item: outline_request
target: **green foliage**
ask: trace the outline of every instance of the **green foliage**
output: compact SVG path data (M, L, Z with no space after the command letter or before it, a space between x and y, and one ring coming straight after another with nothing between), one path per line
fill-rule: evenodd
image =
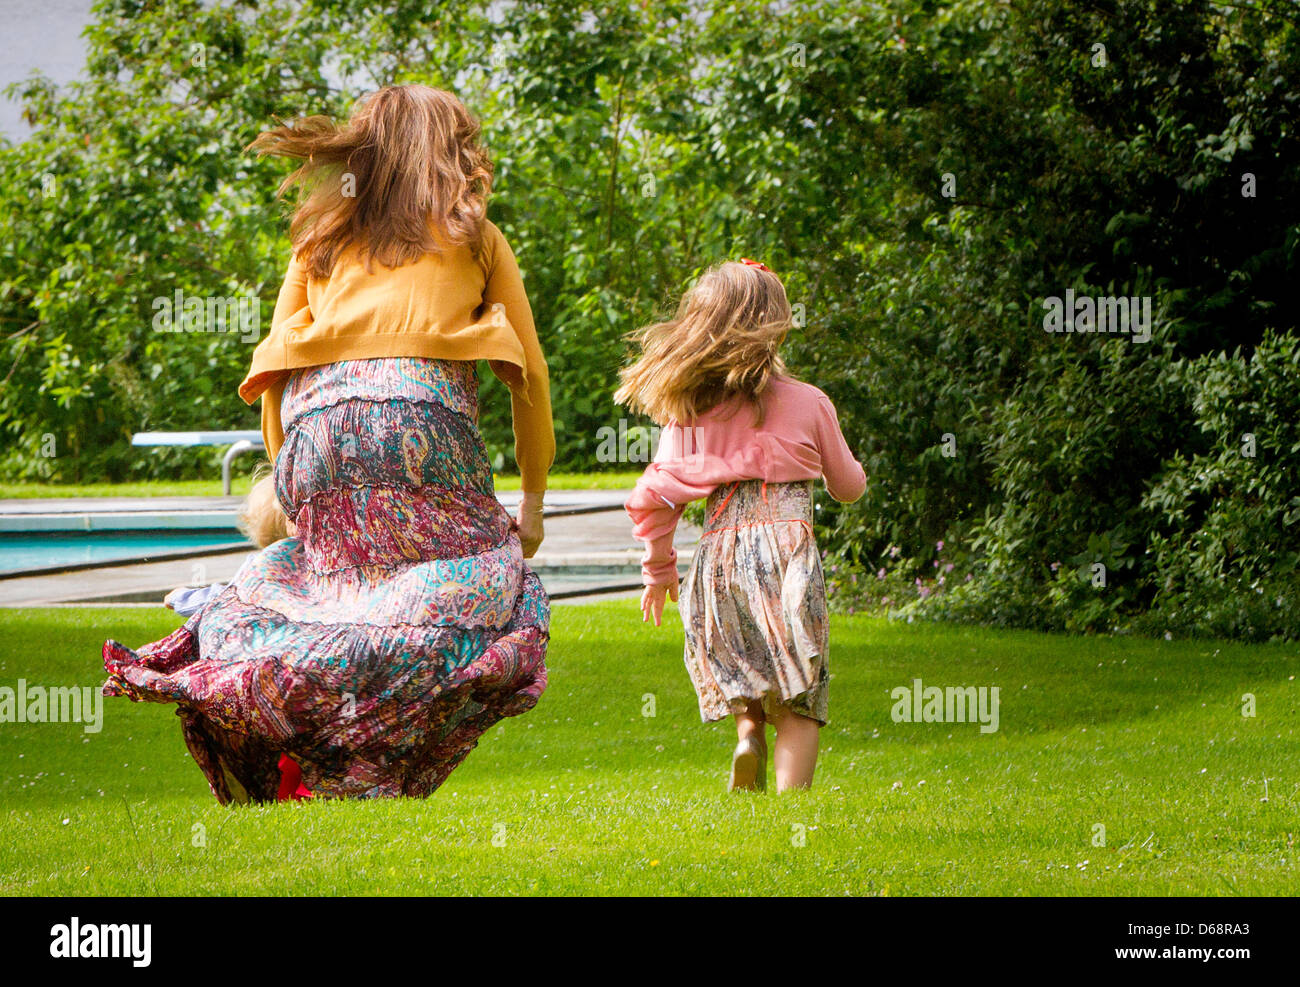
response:
M0 149L0 318L8 377L0 397L0 421L6 441L0 471L6 479L117 480L153 473L186 473L220 455L204 452L145 453L128 448L132 431L171 428L257 427L258 417L235 394L252 349L234 333L162 333L154 330L155 300L186 296L254 296L273 301L285 261L281 213L273 199L278 170L241 152L259 126L309 92L324 98L330 91L316 67L327 45L307 34L286 45L284 11L253 5L220 6L182 0L166 3L101 2L87 36L91 52L86 80L58 93L40 78L12 87L27 99L25 113L37 129L27 141Z
M810 284L822 287L830 325L794 344L799 365L833 395L870 476L867 496L852 508L824 507L823 542L869 572L880 566L928 586L929 544L944 539L968 562L949 592L916 593L904 613L1065 630L1164 627L1133 622L1145 610L1170 611L1155 559L1191 545L1200 518L1191 515L1175 546L1158 541L1155 516L1143 503L1173 457L1200 455L1206 444L1180 365L1227 352L1241 375L1268 330L1295 331L1286 305L1300 241L1300 150L1292 111L1300 97L1300 52L1294 19L1276 5L1245 8L1134 2L1091 5L1040 2L1005 6L908 4L889 30L878 13L854 30L822 34L839 45L830 61L813 60L794 109L763 102L770 128L823 114L834 119L799 156L819 185L840 191L833 213L858 235L815 242L811 222L797 237L819 249L799 262ZM1041 300L1070 288L1082 295L1153 297L1155 340L1043 333ZM1296 580L1270 569L1269 607L1290 612L1300 601ZM1178 634L1230 626L1196 621L1179 624ZM846 605L880 599L869 581ZM777 225L796 230L802 218L796 208ZM1246 174L1255 176L1257 198L1242 196ZM1231 627L1234 634L1265 623L1251 617ZM1106 45L1105 65L1093 61L1097 43ZM1105 586L1094 584L1098 564L1105 566ZM945 175L955 182L955 195L944 196ZM1296 633L1272 620L1269 633Z
M1154 517L1150 548L1158 605L1142 619L1141 626L1154 630L1257 640L1300 637L1300 455L1300 342L1294 336L1267 337L1247 361L1239 354L1206 356L1181 367L1195 409L1197 426L1211 443L1207 452L1175 455L1144 498L1143 505Z
M8 372L0 392L0 478L75 481L193 475L214 453L130 451L127 437L142 428L255 427L257 416L234 396L252 347L233 335L155 333L152 302L175 293L259 296L268 319L287 257L284 205L273 199L285 163L254 160L241 149L276 116L346 113L356 96L381 84L417 81L454 88L482 118L499 179L491 214L517 250L551 366L561 469L599 470L597 430L623 414L611 401L629 330L662 314L699 269L729 256L760 256L783 276L802 323L786 347L792 369L830 393L870 482L858 505L818 504L818 532L829 551L867 575L884 566L901 587L930 583L934 543L945 540L958 568L943 592L917 593L909 613L1083 631L1129 626L1140 613L1199 613L1186 627L1223 628L1230 606L1209 604L1201 525L1252 526L1172 503L1186 465L1215 452L1195 406L1195 380L1222 356L1243 381L1267 332L1295 333L1290 294L1300 262L1300 51L1294 7L1153 0L841 3L667 0L661 3L284 0L207 5L194 0L100 0L87 82L58 91L40 78L20 86L36 134L0 152L0 358ZM1153 341L1042 332L1042 299L1066 293L1153 299ZM497 466L509 469L512 446L504 390L485 379L482 426ZM1289 570L1252 567L1245 588L1257 578L1279 614L1300 606ZM1287 620L1250 616L1232 634L1293 633ZM1172 607L1169 594L1195 593L1204 604ZM1106 565L1105 588L1078 575ZM1247 472L1230 480L1248 506Z

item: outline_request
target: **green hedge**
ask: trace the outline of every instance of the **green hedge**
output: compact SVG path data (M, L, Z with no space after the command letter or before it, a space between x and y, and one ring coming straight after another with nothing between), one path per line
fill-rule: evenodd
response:
M847 3L502 3L318 0L203 5L194 0L100 0L92 30L88 82L57 90L41 79L17 87L37 128L31 140L0 149L1 479L82 480L191 476L210 467L211 453L143 453L126 445L137 429L256 426L234 392L252 348L233 334L159 334L151 325L155 300L175 293L259 297L267 320L287 258L285 206L272 198L285 163L252 160L241 148L275 116L346 112L357 95L381 83L418 81L455 88L482 117L499 176L491 212L518 252L553 372L561 469L634 467L599 460L600 431L623 414L610 400L628 331L666 311L696 271L725 257L758 256L783 275L802 323L786 347L792 368L830 393L870 477L866 497L850 508L819 501L819 526L842 605L904 605L908 614L1066 629L1293 636L1295 523L1282 486L1299 453L1276 435L1290 408L1285 374L1263 381L1291 346L1300 228L1300 45L1293 6L1188 4L1159 0ZM1043 332L1043 300L1066 293L1151 299L1153 339ZM509 470L512 445L504 393L485 382L483 430L498 465ZM1232 432L1255 430L1258 455L1234 462ZM1258 389L1252 421L1223 418Z

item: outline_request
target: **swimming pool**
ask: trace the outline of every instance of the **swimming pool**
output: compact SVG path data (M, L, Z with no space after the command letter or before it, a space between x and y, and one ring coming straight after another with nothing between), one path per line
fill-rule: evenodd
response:
M236 528L215 528L185 529L20 532L0 533L0 577L64 571L130 562L148 562L226 551L247 550L251 545Z
M51 501L0 501L0 606L32 605L42 601L96 604L157 602L172 586L226 579L239 567L236 555L247 555L254 547L236 528L238 501L233 498L139 498ZM591 526L581 526L580 535L562 528L551 532L555 556L532 561L547 593L555 600L641 588L639 552L629 552L615 536L597 532L593 543ZM562 519L571 514L618 514L622 503L591 502L589 493L560 492L555 495L558 503L546 516ZM189 566L137 566L150 563L206 558L204 574L192 574ZM501 497L508 509L514 506L511 493Z

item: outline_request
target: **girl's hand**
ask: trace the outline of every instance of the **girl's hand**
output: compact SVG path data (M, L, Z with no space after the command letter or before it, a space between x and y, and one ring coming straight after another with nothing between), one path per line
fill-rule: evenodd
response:
M174 604L177 597L188 589L188 587L177 587L168 593L165 597L163 602L165 607L170 609L174 609Z
M543 494L524 492L518 509L517 525L524 558L532 558L544 539L543 520Z
M643 615L643 622L648 622L652 617L655 626L660 626L666 595L675 603L678 599L678 586L676 582L672 584L649 585L645 587L641 601L641 608Z

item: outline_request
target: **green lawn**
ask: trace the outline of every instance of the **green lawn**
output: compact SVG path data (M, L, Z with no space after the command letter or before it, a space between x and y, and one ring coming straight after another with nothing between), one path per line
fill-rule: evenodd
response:
M443 788L430 799L294 804L228 809L217 806L186 753L170 709L107 699L103 732L87 736L79 724L0 724L0 891L10 894L484 894L650 893L1178 895L1293 894L1300 885L1296 654L1295 647L1066 637L890 623L864 616L833 620L831 714L816 786L808 793L729 796L723 791L732 727L701 725L682 663L676 615L660 630L641 626L633 600L554 609L550 688L535 711L493 730ZM0 612L0 686L96 684L100 641L108 635L138 645L176 626L165 612L62 609ZM918 677L932 685L996 685L1001 689L1000 730L986 736L973 724L905 724L892 721L890 691ZM1242 717L1242 694L1255 694L1257 716ZM642 716L647 694L654 694L657 716ZM1098 824L1105 826L1105 846L1093 845Z
M0 483L0 499L177 496L220 496L222 492L220 477L207 480L164 481L144 481L120 483L52 484L34 482ZM586 490L615 490L632 488L641 471L598 473L551 473L548 484L551 489ZM516 491L520 489L520 476L496 475L496 488L501 491ZM232 494L242 496L247 494L250 484L249 476L232 476Z

